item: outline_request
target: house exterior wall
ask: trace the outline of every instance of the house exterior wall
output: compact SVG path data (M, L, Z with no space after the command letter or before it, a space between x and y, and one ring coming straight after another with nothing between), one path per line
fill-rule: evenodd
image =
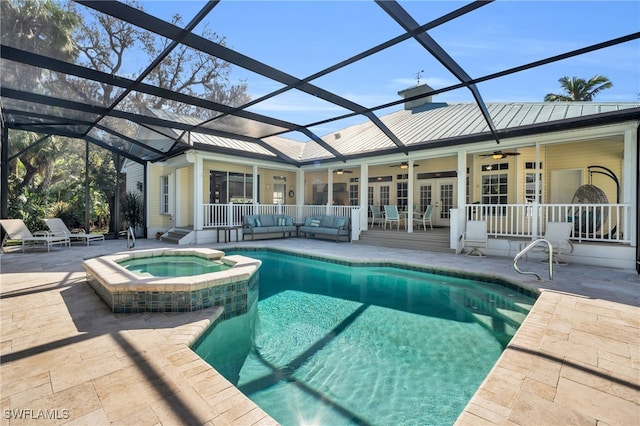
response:
M295 192L296 180L295 172L286 171L260 167L262 168L258 168L258 174L260 178L260 198L259 202L263 204L274 204L274 186L275 181L274 177L284 177L284 180L279 180L280 183L284 183L286 185L285 196L285 204L295 204L295 197L289 197L288 192L293 188Z
M149 236L155 235L156 232L162 232L172 228L174 225L172 213L166 214L160 214L161 199L161 176L169 176L171 183L173 168L163 166L150 163L147 168L147 183L148 187L147 202L147 224ZM170 193L170 200L174 194ZM170 188L174 187L170 183Z
M176 169L176 196L178 196L176 205L177 215L176 226L193 226L194 220L194 208L193 204L194 196L194 175L193 166Z
M138 163L130 161L122 172L126 173L126 183L125 181L126 192L136 192L142 195L143 191L138 190L138 183L139 181L142 185L145 180L144 177L144 166Z
M603 166L612 171L620 181L621 203L631 204L630 213L637 219L635 198L626 194L631 194L635 189L623 188L625 182L629 185L632 180L622 172L634 173L638 166L636 157L625 156L624 150L630 142L629 134L635 135L637 123L625 123L618 125L602 126L584 129L502 140L500 146L487 142L456 146L436 151L411 151L410 156L418 167L414 167L413 201L418 203L420 182L417 174L458 170L458 153L466 153L470 195L468 201L463 194L458 194L455 206L482 201L482 164L508 163L508 204L525 204L525 175L536 171L525 167L527 162L535 164L537 150L542 164L542 204L550 204L553 171L578 170L584 184L589 182L588 166ZM329 181L349 187L351 179L358 178L360 182L360 193L366 192L369 184L361 180L360 165L352 161L348 165L337 163L302 167L304 188L296 188L296 171L287 165L269 164L262 160L258 166L248 165L246 160L238 157L222 156L223 160L203 159L202 199L205 204L209 202L209 172L213 170L251 174L257 169L260 186L258 204L272 204L274 176L284 176L286 180L285 204L294 204L299 194L304 194L303 204L314 204L314 185L320 184L327 185ZM163 164L150 164L147 170L149 235L153 235L155 228L166 230L173 226L172 215L159 214L160 198L160 176L170 176L180 194L179 215L192 223L195 209L193 189L193 164L183 159L173 159ZM390 176L390 203L396 203L397 175L408 172L394 166L407 157L387 156L374 159L378 164L369 164L367 170L368 178ZM604 248L600 245L586 244L576 249L576 254L589 258L602 258L604 263L615 247ZM610 203L616 203L616 184L609 177L595 173L590 182L604 191ZM127 170L127 188L135 188L143 167L132 164ZM625 252L615 254L626 263L633 263L634 240L631 246L616 246L614 249ZM496 149L517 151L519 155L496 160L485 155ZM344 168L352 173L329 175L329 169ZM288 193L292 188L296 194L290 198ZM626 234L631 234L635 228L631 225ZM214 154L202 153L205 158ZM367 164L372 159L362 159ZM335 193L333 201L338 201Z
M594 165L606 167L615 173L620 182L622 192L623 140L606 139L594 141L579 141L548 146L544 147L543 166L546 192L544 202L550 202L551 172L555 170L565 170L578 169L582 171L582 180L583 184L589 183L588 167ZM616 203L616 189L615 182L607 177L597 173L592 175L592 184L603 190L607 196L609 203Z

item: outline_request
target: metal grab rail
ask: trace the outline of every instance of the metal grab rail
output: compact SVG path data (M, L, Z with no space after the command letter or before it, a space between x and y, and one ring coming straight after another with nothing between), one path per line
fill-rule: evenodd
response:
M127 248L129 249L133 249L135 246L135 235L132 227L130 225L127 230Z
M548 245L549 259L549 280L553 282L553 251L552 244L548 240L540 238L535 240L529 244L521 251L514 257L514 261L513 266L516 271L521 274L531 274L536 276L539 281L543 280L537 273L530 271L524 272L519 269L517 265L517 261L524 255L536 246L541 243L545 243Z

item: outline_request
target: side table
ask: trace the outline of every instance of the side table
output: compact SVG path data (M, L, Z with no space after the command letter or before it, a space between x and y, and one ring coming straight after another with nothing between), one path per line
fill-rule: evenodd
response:
M224 243L230 242L231 240L231 231L235 229L236 237L236 241L239 241L239 231L242 227L242 225L231 225L227 226L220 226L216 228L216 240L218 244L220 241L220 231L223 231L224 235Z

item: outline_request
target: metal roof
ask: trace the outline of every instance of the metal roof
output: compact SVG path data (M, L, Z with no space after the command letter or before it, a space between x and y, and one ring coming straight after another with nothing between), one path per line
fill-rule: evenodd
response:
M391 152L406 153L418 147L454 144L477 139L499 141L501 137L511 135L515 129L540 131L551 122L579 126L597 117L613 120L638 116L637 105L593 104L504 104L484 103L478 84L570 58L640 39L639 31L485 75L472 77L431 35L434 30L492 6L490 1L474 1L467 4L451 3L451 11L428 20L416 18L416 8L408 1L355 2L359 8L378 8L384 27L378 24L379 34L399 34L382 40L373 46L306 76L297 76L203 36L197 31L199 25L215 13L221 2L207 2L185 26L179 26L134 6L115 1L75 1L77 9L128 23L153 38L166 40L165 48L136 75L113 75L88 66L50 57L3 39L0 51L2 72L0 94L2 128L84 139L138 162L165 160L193 147L250 158L263 158L297 166L320 161L344 161L349 158ZM454 104L420 112L402 111L379 117L380 111L401 105L405 99L378 105L364 105L321 86L325 78L406 42L415 43L434 62L445 68L457 82L415 97L417 99L460 89L470 90L475 101L471 104ZM271 83L276 89L240 106L218 103L193 95L148 84L147 76L173 51L182 46L252 72ZM336 114L312 123L298 123L273 115L258 114L252 110L253 106L288 93L296 93L331 105ZM164 99L189 108L208 110L210 118L205 120L153 109L133 111L124 107L126 101L138 94ZM335 122L359 115L365 122L321 137L312 130L325 123ZM70 81L113 93L110 98L71 90ZM24 79L45 72L55 73L61 78L43 85L36 79ZM310 142L303 144L287 141L286 136L292 132L304 135ZM353 22L356 34L380 40L379 36L357 28L359 22ZM260 44L259 30L256 31L255 43ZM3 147L7 136L3 131ZM293 58L301 52L291 52Z

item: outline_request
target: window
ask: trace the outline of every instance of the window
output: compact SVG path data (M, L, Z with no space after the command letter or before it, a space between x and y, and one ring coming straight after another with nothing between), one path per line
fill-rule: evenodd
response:
M481 192L482 198L481 200L482 204L508 204L508 174L505 172L508 168L508 163L497 163L495 164L487 164L482 166L482 181Z
M397 197L397 204L398 210L403 211L407 209L408 201L408 182L398 182L396 186L397 188L396 199Z
M535 181L535 173L525 173L525 191L524 189L525 196L525 203L531 203L536 202ZM539 175L539 183L538 200L542 200L543 189L542 184L543 184L542 179L542 172Z
M358 206L359 204L359 185L358 183L359 179L357 178L352 178L351 180L350 178L349 191L349 205L354 206Z
M273 204L285 204L286 200L285 196L286 192L286 177L282 176L273 176Z
M432 187L431 183L426 185L420 185L419 191L419 195L420 211L423 212L426 210L427 206L433 204L432 197Z
M390 201L390 187L385 185L380 187L380 204L381 206L385 205L389 205Z
M238 173L223 171L212 171L210 173L210 189L209 202L215 204L226 204L230 202L237 204L249 204L253 203L253 174Z
M160 214L169 214L169 176L160 176Z
M524 187L525 201L527 203L532 203L536 201L536 195L538 196L538 200L542 201L543 193L543 188L542 173L539 173L539 188L538 195L535 191L535 172L526 172L525 175L525 189ZM530 170L535 169L535 162L525 162L525 169ZM539 170L543 169L542 168L542 163L539 163Z

